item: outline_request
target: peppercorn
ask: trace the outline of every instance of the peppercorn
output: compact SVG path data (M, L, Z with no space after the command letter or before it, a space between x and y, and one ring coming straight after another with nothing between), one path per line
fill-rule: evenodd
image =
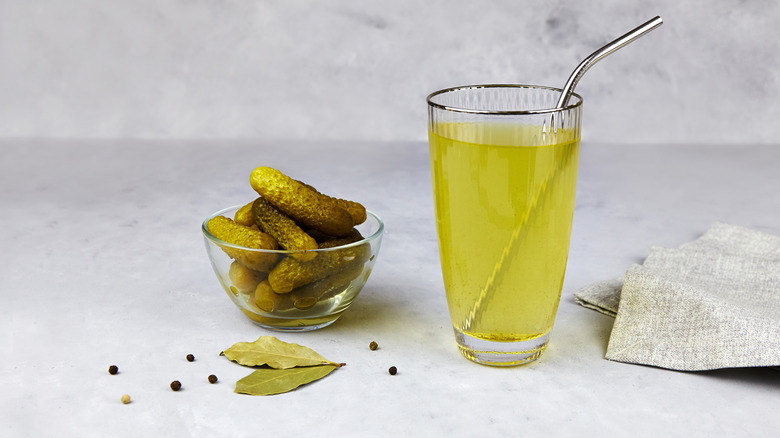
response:
M192 362L196 359L195 358L193 354L188 354L186 357L187 361Z
M397 368L395 366L391 366L388 371L390 375L396 375L397 371Z
M170 386L173 391L179 391L181 388L181 383L177 380L173 380L175 381L171 382Z
M131 400L129 395L127 394L125 394L121 396L121 399L120 399L123 404L127 404L130 403Z
M218 379L217 376L212 374L213 375L209 375L208 378L209 383L213 384L217 382Z
M109 374L114 375L118 373L118 367L115 365L111 365L108 369Z
M378 346L378 344L374 341L372 341L369 345L369 349L373 351L373 350L377 350Z

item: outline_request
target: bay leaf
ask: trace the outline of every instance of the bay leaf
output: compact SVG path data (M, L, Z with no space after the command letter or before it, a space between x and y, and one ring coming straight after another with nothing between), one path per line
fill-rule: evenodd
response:
M253 395L270 395L282 393L290 391L298 387L320 379L324 377L334 370L337 366L329 365L302 367L286 369L272 369L262 368L257 370L236 382L234 392L237 393Z
M283 342L272 336L260 336L255 342L238 342L221 353L230 360L245 366L258 366L265 365L277 369L287 369L295 367L302 367L322 365L342 366L342 364L331 362L310 348L296 344Z

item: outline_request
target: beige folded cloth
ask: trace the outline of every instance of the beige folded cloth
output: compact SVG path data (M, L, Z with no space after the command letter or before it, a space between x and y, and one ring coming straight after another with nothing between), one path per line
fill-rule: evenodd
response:
M612 360L687 371L737 367L780 366L780 238L742 227L717 223L697 240L674 249L654 248L643 264L630 266L623 279L605 281L587 287L574 294L578 303L616 317L605 358Z

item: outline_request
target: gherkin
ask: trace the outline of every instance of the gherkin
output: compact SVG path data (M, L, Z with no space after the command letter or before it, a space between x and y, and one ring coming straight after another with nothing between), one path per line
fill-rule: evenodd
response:
M251 202L238 209L234 215L233 219L235 223L246 226L250 227L256 224L255 223L252 210L253 202Z
M270 312L286 310L292 307L292 304L289 298L285 295L275 293L271 287L267 280L265 280L257 285L254 294L254 303L256 307L266 312Z
M334 201L339 206L347 211L352 217L355 226L363 223L367 218L366 208L361 204L357 202L333 197L323 194L312 186L301 181L297 181L312 190Z
M293 303L296 308L301 309L313 306L316 302L328 299L346 290L346 289L352 281L360 276L363 271L364 263L349 263L347 267L332 274L326 277L297 288L288 294Z
M336 201L337 205L338 205L349 212L353 219L354 225L358 225L363 223L367 219L367 215L365 207L361 204L357 202L344 199L336 198L331 198Z
M349 233L354 225L354 220L348 211L340 207L334 200L319 193L294 180L275 169L267 167L258 167L251 172L250 183L253 189L277 208L302 225L319 230L329 235L336 236L343 236Z
M253 202L252 211L255 223L259 226L260 230L270 235L276 239L280 247L289 250L302 250L304 251L318 249L319 247L315 239L302 230L295 222L262 197L259 197ZM308 261L314 258L318 254L315 252L306 252L302 253L291 254L293 258L304 261Z
M318 280L355 265L364 263L370 254L370 245L358 245L337 250L322 252L314 259L308 262L302 262L289 257L282 260L270 271L268 278L268 282L276 293L289 293L294 289ZM319 248L333 248L362 240L360 233L354 230L349 236L321 243Z
M251 270L237 261L233 261L229 268L228 275L231 283L239 292L247 294L255 292L256 285L266 278L268 273Z
M228 243L239 246L256 249L275 250L279 248L275 239L267 234L242 225L237 224L232 220L223 216L216 216L208 221L207 226L208 231L216 238ZM246 250L225 245L220 245L221 249L230 257L250 269L262 272L268 272L275 265L277 258L277 254L269 252L262 252Z

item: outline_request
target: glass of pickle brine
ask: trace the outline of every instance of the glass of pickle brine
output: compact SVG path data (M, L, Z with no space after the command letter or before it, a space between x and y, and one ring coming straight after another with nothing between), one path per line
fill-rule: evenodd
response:
M232 244L215 237L206 226L211 219L220 216L232 219L241 206L235 206L214 213L203 222L202 230L208 255L217 278L228 296L247 318L263 328L279 331L309 331L325 327L336 321L348 308L365 285L379 252L384 226L380 218L368 210L366 220L355 228L348 237L320 242L320 249L291 251L258 249Z
M562 89L527 85L474 85L440 90L427 96L430 157L436 220L442 272L449 310L458 348L464 356L477 363L500 366L520 365L537 360L547 347L559 302L567 261L575 198L580 140L582 98L574 93L563 108L555 108Z

